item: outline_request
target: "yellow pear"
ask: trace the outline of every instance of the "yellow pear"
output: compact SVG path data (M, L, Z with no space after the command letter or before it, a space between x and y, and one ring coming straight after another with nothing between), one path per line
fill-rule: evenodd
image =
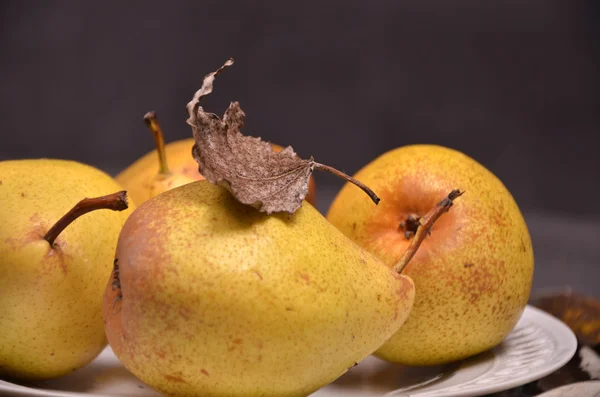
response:
M152 133L155 141L156 149L144 155L116 176L116 180L126 189L131 200L138 205L151 198L165 191L196 181L206 179L198 172L198 164L192 156L192 149L194 145L194 139L192 138L174 141L165 145L162 131L157 119L155 112L148 112L144 117L145 122ZM312 176L309 181L309 190L306 200L316 206L316 185ZM273 150L279 152L285 148L272 143Z
M44 379L67 374L91 361L106 345L101 309L104 287L112 269L114 252L120 230L131 210L119 213L92 210L106 208L120 210L127 208L124 191L98 199L81 200L87 197L103 196L123 189L110 176L95 168L72 161L41 159L39 160L0 161L0 377L28 379Z
M147 200L167 190L205 178L198 171L198 166L192 156L193 139L178 140L165 145L162 131L156 117L155 112L148 112L144 117L144 121L152 133L155 141L156 150L146 154L116 176L116 181L126 189L130 198L136 205L140 205Z
M239 202L225 189L205 181L198 181L166 192L144 203L129 217L120 235L116 253L115 271L106 291L103 310L109 343L120 361L138 378L169 396L304 396L335 379L386 341L405 321L414 300L414 288L411 279L393 272L340 233L307 202L293 215L281 213L269 216Z
M409 365L436 365L465 358L498 345L517 323L528 300L533 276L534 262L531 240L524 220L518 207L510 193L497 177L473 159L455 150L433 145L416 145L399 148L385 153L360 170L355 177L376 190L382 199L375 211L369 200L353 186L346 184L331 205L327 219L355 242L390 266L395 264L418 229L419 219L447 190L456 186L465 192L460 203L434 225L419 250L403 272L414 280L416 291L414 307L406 323L376 354L383 359Z

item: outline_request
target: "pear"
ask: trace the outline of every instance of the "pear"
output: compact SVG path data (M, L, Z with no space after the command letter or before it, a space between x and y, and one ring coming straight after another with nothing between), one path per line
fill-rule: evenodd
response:
M153 135L156 147L156 151L149 152L120 173L116 177L117 182L127 190L131 200L138 205L155 196L167 190L205 178L198 171L198 167L192 156L193 139L186 139L173 142L165 146L163 135L155 112L148 112L144 117L144 121Z
M417 295L413 309L406 323L376 354L383 359L407 365L437 365L466 358L498 345L516 325L527 303L531 288L534 266L532 245L525 221L513 197L499 179L478 162L458 151L434 145L412 145L389 151L362 168L355 176L378 192L382 200L376 210L352 185L346 184L331 204L326 218L348 237L391 267L397 262L420 228L420 218L445 190L458 185L465 191L461 204L435 224L419 250L403 272L414 280Z
M155 196L165 191L185 184L204 179L198 170L198 165L192 156L193 138L174 141L165 145L162 131L155 112L151 111L144 116L144 120L154 137L156 150L146 154L116 176L116 181L126 189L131 200L138 205ZM309 181L309 190L306 200L316 206L316 185L312 176ZM285 148L272 143L273 150L279 152Z
M124 192L94 199L81 200L109 193L123 189L110 176L95 168L74 161L41 160L0 161L0 338L0 377L27 379L46 379L67 374L91 361L106 345L101 309L104 287L112 269L112 260L120 230L131 210L118 213L107 211L95 211L79 218L84 213L98 209L107 208L121 211L127 207Z
M169 396L304 396L335 379L386 341L404 322L414 301L414 288L410 278L396 274L341 234L308 202L292 215L280 213L269 216L239 202L225 189L205 181L199 181L166 192L147 201L129 217L121 232L116 252L115 270L104 295L103 311L109 343L119 360L139 379Z

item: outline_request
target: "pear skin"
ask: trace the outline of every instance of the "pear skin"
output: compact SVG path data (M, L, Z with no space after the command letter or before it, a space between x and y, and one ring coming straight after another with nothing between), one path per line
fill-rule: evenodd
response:
M414 306L406 323L376 354L383 359L407 365L437 365L466 358L498 345L516 325L527 303L531 288L534 266L532 244L524 219L513 197L499 179L479 163L458 151L434 145L412 145L389 151L362 168L355 176L380 194L381 202L375 210L361 191L354 186L346 184L332 203L327 219L348 237L391 267L396 263L410 242L410 215L422 216L452 188L458 187L465 193L449 212L439 219L403 273L413 279L417 293Z
M0 162L0 327L0 377L27 379L44 379L64 375L88 363L103 349L106 344L101 312L102 300L106 279L111 273L113 256L120 230L132 208L123 212L93 211L78 218L61 232L51 246L44 236L55 223L83 198L101 196L123 189L110 176L92 167L72 161L42 159Z
M344 236L307 202L293 215L279 213L269 216L236 201L228 191L207 181L199 181L166 192L144 203L128 219L120 235L116 255L118 276L108 281L103 308L108 340L119 360L138 378L169 396L304 396L334 380L390 338L406 320L414 299L414 287L410 278L396 274Z

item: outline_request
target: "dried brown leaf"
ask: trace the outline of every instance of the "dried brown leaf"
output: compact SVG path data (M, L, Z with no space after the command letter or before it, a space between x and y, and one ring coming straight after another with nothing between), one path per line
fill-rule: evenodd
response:
M577 293L570 290L558 291L552 294L540 296L533 296L530 303L539 308L557 317L567 324L574 332L581 343L590 346L596 346L600 345L600 300L593 297Z
M301 205L308 192L308 181L315 168L329 171L355 183L369 194L375 202L379 201L376 195L361 183L330 167L317 163L311 158L307 160L299 158L290 146L279 152L274 152L270 144L255 137L245 136L239 131L244 125L245 115L238 102L232 102L221 120L216 114L205 112L200 105L201 98L212 92L214 79L220 72L234 63L231 58L218 70L205 76L202 87L198 90L187 106L189 117L187 121L192 128L194 139L193 156L198 163L200 173L210 182L225 187L242 203L253 206L260 211L268 213L283 212L294 213Z

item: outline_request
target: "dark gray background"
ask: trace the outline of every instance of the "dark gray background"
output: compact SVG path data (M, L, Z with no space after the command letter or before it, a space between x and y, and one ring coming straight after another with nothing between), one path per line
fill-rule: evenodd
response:
M459 149L483 163L504 181L522 208L532 232L537 260L535 287L540 288L570 284L589 293L596 293L592 275L599 276L600 238L598 129L599 124L600 3L593 1L409 1L237 2L196 0L167 2L149 1L16 1L0 3L0 102L1 122L0 160L27 157L61 157L87 162L114 174L154 147L153 142L141 119L146 110L157 110L167 141L192 136L186 121L185 106L205 75L233 56L237 63L217 80L215 93L205 102L205 108L221 114L231 100L239 100L248 117L245 132L281 144L291 144L297 152L352 173L381 153L398 146L414 143L435 143ZM318 174L319 208L324 212L341 182L327 175Z

